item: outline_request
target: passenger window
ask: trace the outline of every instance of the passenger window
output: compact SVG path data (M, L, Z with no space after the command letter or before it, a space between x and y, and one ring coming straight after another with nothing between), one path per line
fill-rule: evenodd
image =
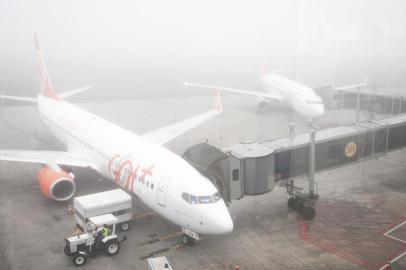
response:
M213 202L213 198L210 196L199 196L198 199L199 203L204 204L212 203Z
M232 172L232 177L233 181L235 181L239 180L239 169L234 169Z
M190 195L190 204L197 204L197 200L196 196L192 195Z
M185 200L188 204L189 202L189 194L184 192L185 193L181 193L183 194L181 195L183 200Z
M151 189L155 188L154 187L154 184L152 182L151 184Z

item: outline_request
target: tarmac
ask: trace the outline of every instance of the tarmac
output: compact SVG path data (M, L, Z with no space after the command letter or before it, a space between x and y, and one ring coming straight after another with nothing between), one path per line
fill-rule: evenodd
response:
M82 269L147 269L147 257L166 256L173 269L233 269L238 265L242 269L292 269L311 270L342 269L354 270L363 269L379 269L389 260L395 260L391 269L406 269L406 150L399 150L379 158L316 174L317 188L320 197L316 205L317 216L312 222L305 222L294 212L287 207L288 196L285 189L278 187L268 194L244 198L232 202L229 208L234 222L234 230L231 234L220 236L205 236L193 246L181 246L177 238L180 228L152 212L134 197L134 218L131 229L127 234L128 241L122 243L120 253L110 258L103 255L91 257ZM41 193L35 177L41 165L25 163L0 162L0 269L75 269L71 259L64 254L64 238L71 234L75 226L74 217L67 212L71 201L60 203L48 200ZM257 114L254 101L226 94L223 98L224 113L168 143L167 147L180 155L190 146L205 141L216 146L226 147L238 141L254 140L263 141L288 135L288 123L294 121L296 125L296 133L307 132L308 122L279 103L272 103L270 112ZM205 111L212 106L211 97L178 97L162 99L149 99L76 104L139 135ZM35 106L4 107L0 113L0 149L63 150L63 146L50 136L39 120ZM112 182L100 179L96 173L83 169L76 169L77 196L117 188ZM348 111L328 112L314 123L317 127L324 128L353 123L356 113Z

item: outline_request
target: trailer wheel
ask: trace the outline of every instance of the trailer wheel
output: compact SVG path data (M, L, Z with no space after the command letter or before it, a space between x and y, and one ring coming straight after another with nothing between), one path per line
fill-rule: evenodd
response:
M111 240L106 243L106 251L108 256L110 256L114 255L118 253L120 249L120 245L118 241L116 240Z
M120 227L121 231L128 231L130 228L130 224L128 222L124 222L120 224Z
M76 266L80 266L84 265L87 261L87 257L86 255L81 253L78 253L73 256L73 262L75 265Z

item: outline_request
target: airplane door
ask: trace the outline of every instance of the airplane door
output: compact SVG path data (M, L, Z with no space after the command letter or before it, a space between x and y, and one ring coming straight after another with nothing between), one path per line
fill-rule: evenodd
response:
M163 207L167 206L166 205L166 197L168 185L168 178L165 177L160 180L157 191L157 203Z

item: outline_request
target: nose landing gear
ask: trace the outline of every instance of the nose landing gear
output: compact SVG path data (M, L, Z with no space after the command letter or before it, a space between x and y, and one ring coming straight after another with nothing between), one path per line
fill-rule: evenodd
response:
M194 232L184 228L182 228L182 233L180 238L180 242L185 245L193 246L194 245L196 241L200 240L198 234Z

